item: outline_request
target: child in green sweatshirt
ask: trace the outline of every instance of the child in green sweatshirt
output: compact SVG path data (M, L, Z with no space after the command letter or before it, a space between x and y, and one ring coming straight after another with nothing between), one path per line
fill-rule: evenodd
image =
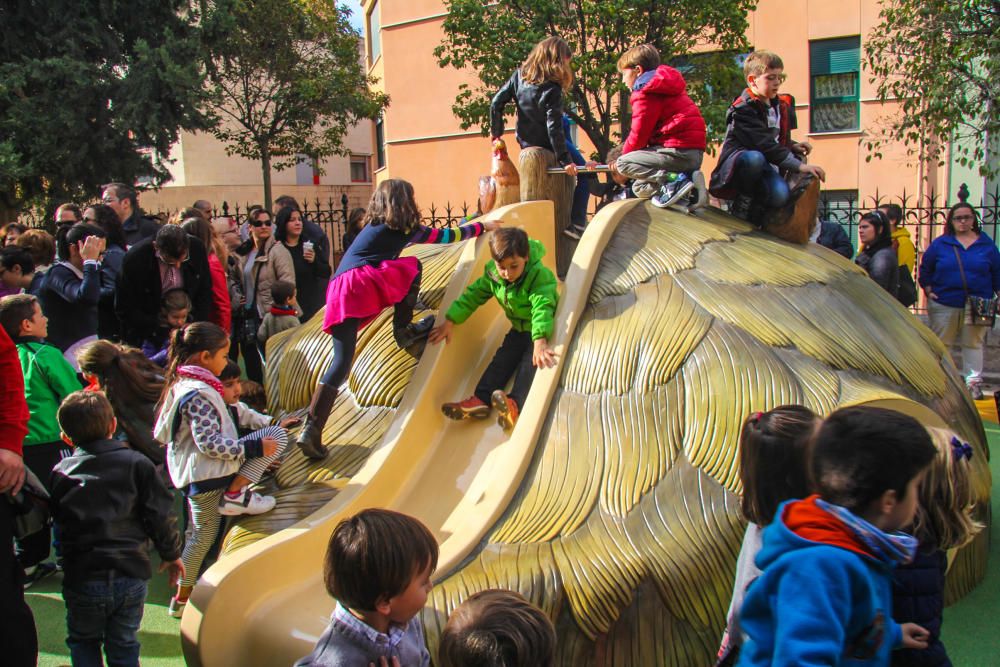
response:
M24 440L24 463L50 491L49 484L52 468L62 459L71 454L69 446L62 441L57 416L58 409L64 397L82 388L75 371L58 348L45 342L47 332L47 320L35 295L18 294L0 298L0 324L15 343L23 372L26 398L30 414L27 434ZM23 539L17 544L18 558L25 571L29 584L54 570L54 566L43 562L49 557L51 535L49 530L42 530Z
M458 420L470 418L484 419L490 415L490 403L498 412L498 422L507 433L513 429L531 385L536 367L552 367L555 363L555 354L548 344L554 330L554 316L558 298L556 277L541 261L546 251L541 242L529 239L525 231L514 228L502 228L493 232L489 241L492 259L486 266L483 276L473 282L448 309L444 323L434 329L429 336L430 342L449 341L453 326L465 322L476 309L492 297L496 298L511 323L511 328L480 380L472 396L462 401L443 405L442 410L447 417ZM504 389L513 375L514 381L511 392L507 394Z

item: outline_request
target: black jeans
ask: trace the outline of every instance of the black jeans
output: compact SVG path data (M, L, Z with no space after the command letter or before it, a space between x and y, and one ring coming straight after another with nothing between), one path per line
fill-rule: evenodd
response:
M504 389L514 375L514 385L508 395L516 403L519 410L523 408L524 401L530 389L536 369L532 362L533 342L530 332L518 332L512 329L507 334L481 378L473 395L489 405L492 392L498 389Z
M3 663L12 667L36 666L38 648L36 631L32 612L24 600L23 573L22 567L15 558L12 546L14 517L12 507L5 493L0 498L0 644L4 651Z

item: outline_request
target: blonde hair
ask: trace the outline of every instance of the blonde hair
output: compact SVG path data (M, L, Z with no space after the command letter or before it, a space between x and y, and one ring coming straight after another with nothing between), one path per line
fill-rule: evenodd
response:
M777 54L771 51L763 50L758 50L751 53L747 58L743 66L745 77L754 76L758 76L765 73L769 69L783 69L783 61Z
M573 71L567 60L572 57L572 51L566 41L557 36L550 36L535 45L521 66L520 71L522 79L529 84L539 85L549 81L559 84L564 91L568 89L573 79Z
M643 44L631 48L618 58L617 65L618 70L623 70L639 66L646 72L654 70L661 64L661 57L659 52L652 44Z
M937 454L919 488L919 503L911 531L921 544L944 550L964 546L984 527L972 518L971 514L975 501L969 477L969 459L956 454L954 442L965 445L950 429L927 427L928 431L937 450Z

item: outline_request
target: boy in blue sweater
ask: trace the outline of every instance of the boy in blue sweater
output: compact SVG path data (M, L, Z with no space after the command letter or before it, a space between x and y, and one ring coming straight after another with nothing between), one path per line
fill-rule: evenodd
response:
M918 547L915 538L897 531L911 522L916 511L919 485L937 452L927 432L915 419L891 410L868 407L838 409L826 419L815 438L810 465L818 495L781 504L774 521L765 531L756 563L763 573L749 588L739 620L746 636L739 666L817 665L889 665L891 650L898 648L925 648L928 634L925 629L910 622L899 626L892 618L892 570L896 564L911 561Z

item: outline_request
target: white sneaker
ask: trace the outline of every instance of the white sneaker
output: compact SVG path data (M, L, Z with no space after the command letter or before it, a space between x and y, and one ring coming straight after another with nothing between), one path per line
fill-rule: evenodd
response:
M177 618L181 618L189 600L179 600L176 595L171 597L168 609L168 614L172 617Z
M264 496L252 491L248 487L244 487L236 498L229 498L225 492L221 497L219 507L219 514L226 516L232 516L244 514L249 514L253 515L265 513L274 508L276 501L272 496Z

